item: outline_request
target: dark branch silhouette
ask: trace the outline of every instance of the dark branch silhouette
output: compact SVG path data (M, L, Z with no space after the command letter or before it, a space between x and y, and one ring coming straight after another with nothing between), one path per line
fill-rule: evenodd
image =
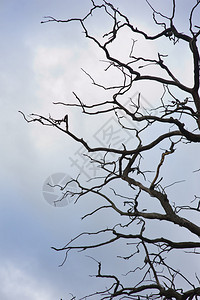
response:
M49 16L45 17L43 23L53 22L67 24L71 22L78 22L87 39L94 43L102 51L105 59L102 63L107 65L105 71L115 70L121 75L122 81L110 87L96 81L94 75L82 70L96 88L112 92L112 96L107 100L101 99L97 102L90 104L80 96L81 91L73 91L74 103L55 102L54 105L62 105L64 110L78 108L83 114L94 118L98 115L107 116L113 116L121 129L131 133L135 143L116 145L94 146L85 138L74 133L70 124L70 119L66 113L58 120L50 116L35 114L28 116L21 112L26 122L38 122L45 126L51 126L58 130L84 147L87 152L86 157L92 164L97 165L103 174L97 178L91 178L89 182L84 183L79 176L71 180L78 186L76 191L67 191L67 195L74 197L76 205L90 194L96 202L96 208L84 215L83 220L101 214L102 218L111 212L115 212L116 222L113 226L102 225L99 231L82 232L62 247L52 247L57 251L62 251L66 254L63 263L68 259L69 252L93 250L101 248L105 251L106 247L111 247L118 243L122 243L129 254L120 253L123 248L119 248L118 258L128 262L129 269L124 277L117 274L103 272L103 263L92 257L97 265L97 278L107 279L107 285L104 290L96 292L87 296L96 299L173 299L182 300L200 299L200 281L197 273L199 268L192 270L194 275L193 279L182 270L182 266L177 267L175 261L178 254L183 253L198 264L198 255L200 251L200 232L199 219L200 205L199 196L194 194L191 187L192 198L181 201L179 192L184 189L181 171L179 180L170 182L170 176L166 169L169 163L176 164L177 150L192 145L195 150L200 142L200 97L199 93L200 59L198 46L200 31L200 26L194 22L194 13L199 13L200 1L196 1L188 14L188 33L176 27L176 1L172 0L172 12L169 16L153 7L152 3L146 0L146 4L151 10L154 23L157 27L157 33L150 34L135 26L127 16L110 2L104 1L98 5L92 0L90 11L82 18L74 18L62 20ZM165 40L175 47L180 41L190 54L192 58L193 74L187 74L193 81L192 86L185 84L173 71L168 63L168 56L158 52L155 58L150 57L147 48L146 55L137 56L135 51L136 43L135 36L154 42ZM136 100L128 97L129 93L134 87L137 82L144 83L148 81L152 83L152 87L160 85L163 90L159 103L155 108L150 108L142 102L140 90ZM94 18L97 11L105 14L112 22L112 27L100 38L91 34L87 22L90 18ZM110 50L124 28L128 31L132 40L132 45L127 59L121 59ZM189 159L195 159L197 163L193 176L199 176L199 162L198 157L193 157L192 149L184 159L183 164L187 164ZM154 169L150 169L146 156L151 152ZM92 157L94 153L102 154L100 159ZM122 98L129 101L129 106L123 104ZM156 67L157 73L153 72L152 68ZM171 192L176 185L175 193ZM160 231L154 230L160 226Z

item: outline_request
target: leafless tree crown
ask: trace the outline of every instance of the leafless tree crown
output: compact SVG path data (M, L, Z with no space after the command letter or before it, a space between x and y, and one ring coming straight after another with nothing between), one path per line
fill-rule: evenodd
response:
M129 144L123 143L116 147L112 145L94 147L85 138L74 133L68 123L68 115L57 120L50 116L31 114L30 118L23 115L28 122L38 122L55 128L87 149L88 160L99 167L104 175L90 180L88 184L82 182L80 176L72 180L78 185L75 192L67 191L65 196L69 194L76 199L75 204L91 195L96 203L96 208L84 215L83 219L116 212L113 218L116 222L113 226L105 224L97 231L82 232L61 248L52 248L66 253L65 262L70 251L87 251L98 249L105 251L106 247L114 247L115 244L124 245L123 252L120 246L117 257L129 265L126 275L103 273L103 263L96 258L94 250L93 257L97 265L96 277L106 279L107 285L104 290L97 291L89 296L95 299L200 299L200 280L198 276L198 260L200 252L200 228L199 224L200 198L186 182L182 182L184 174L176 168L179 179L170 181L176 161L184 149L188 149L188 157L181 158L183 166L189 164L189 160L196 160L196 167L190 176L199 176L199 156L193 157L193 152L198 150L200 139L200 98L199 94L200 64L198 41L200 33L200 24L196 23L194 15L200 12L200 1L195 2L188 13L188 19L183 21L189 26L186 32L176 27L177 4L175 0L171 4L171 14L168 15L156 9L146 0L146 5L151 12L157 33L151 34L138 26L110 2L104 1L99 4L91 0L91 8L84 17L60 20L48 15L42 23L54 22L63 23L79 22L85 36L101 50L105 58L102 63L106 73L115 69L120 75L121 82L110 86L97 82L92 74L84 71L96 88L109 92L110 97L91 104L80 96L81 91L73 91L74 101L68 103L60 102L54 103L67 109L80 108L83 114L94 118L98 115L107 116L114 116L121 129L131 133L134 141ZM168 54L158 52L153 59L146 48L146 55L137 55L137 38L156 43L164 41L175 47L181 43L190 54L193 72L187 76L192 85L186 85L169 64ZM130 99L128 95L133 91L136 84L141 83L141 86L151 81L153 89L159 87L162 91L159 99L155 99L156 107L147 107L142 101L142 92L138 91L136 99ZM92 34L87 25L90 18L94 18L95 13L101 11L112 23L112 28L101 37ZM132 41L129 53L126 59L114 54L112 48L123 30L129 33L128 39ZM192 262L196 261L196 269L187 270L176 264L176 259L182 252L186 258L185 264L189 267ZM101 159L94 159L93 153L102 153ZM187 198L186 187L190 190L191 198ZM91 241L91 236L96 238Z

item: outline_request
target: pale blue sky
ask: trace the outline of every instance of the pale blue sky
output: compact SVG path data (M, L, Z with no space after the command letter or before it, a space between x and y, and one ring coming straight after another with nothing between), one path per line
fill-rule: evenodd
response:
M1 35L0 60L0 92L1 126L0 130L1 146L1 157L0 224L0 299L7 300L18 298L22 300L47 300L70 299L69 292L76 293L80 296L86 294L90 291L88 284L90 278L84 276L85 272L91 274L88 266L93 266L93 275L96 270L96 265L83 254L79 256L74 254L68 264L61 268L57 267L63 260L63 254L59 254L50 249L51 246L63 246L66 242L83 229L88 227L97 228L101 221L100 216L95 223L93 218L86 226L80 222L80 218L87 209L87 204L83 203L78 206L71 204L62 208L54 208L45 201L42 195L42 184L48 176L57 172L64 172L76 176L77 169L70 167L69 157L73 157L75 151L79 148L75 143L52 130L44 128L37 124L27 124L17 110L22 110L26 114L34 112L43 113L53 112L60 117L63 113L62 108L53 108L52 102L58 100L73 99L71 92L80 90L83 96L90 97L89 83L79 69L87 66L89 70L100 70L99 64L94 64L96 58L100 54L95 47L85 41L78 24L39 24L45 15L51 15L60 18L83 16L89 6L89 0L57 0L23 0L1 0L0 7L0 31ZM125 12L133 10L134 14L133 18L139 19L139 13L145 10L138 5L143 1L135 0L135 6L131 5L132 1L115 1ZM88 135L88 123L80 118L77 124L76 116L71 115L73 129L78 132L80 125L84 134ZM179 1L181 9L193 1ZM178 23L182 22L183 14L179 14ZM100 119L93 126L98 130ZM146 19L140 23L150 26ZM77 282L82 282L82 286L77 287ZM104 24L100 18L98 26Z

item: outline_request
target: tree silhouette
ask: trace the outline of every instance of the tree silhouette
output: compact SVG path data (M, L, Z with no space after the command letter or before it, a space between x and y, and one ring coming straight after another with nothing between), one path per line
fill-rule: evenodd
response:
M84 70L96 89L105 91L105 98L93 103L89 103L74 91L74 103L57 102L56 105L61 105L65 108L79 108L86 117L97 118L100 114L104 119L112 117L119 129L129 135L129 143L124 140L116 145L111 141L106 145L94 145L83 137L76 134L70 129L70 118L62 116L60 120L32 113L29 118L23 115L27 122L39 122L44 125L52 126L85 148L87 160L101 170L101 175L86 182L81 181L81 175L71 180L77 184L76 191L67 190L67 182L63 197L70 196L74 197L76 205L84 198L91 194L96 204L96 208L84 215L83 219L100 215L106 219L113 211L115 223L103 224L99 231L89 231L80 233L61 248L52 247L57 251L63 251L65 255L64 264L70 251L88 251L100 248L105 254L107 249L119 243L117 256L127 265L127 274L103 273L103 263L95 258L95 250L92 255L97 265L96 277L105 279L107 283L105 289L91 294L91 298L100 299L200 299L200 280L198 276L198 259L200 244L200 229L198 216L200 211L200 196L195 192L193 184L199 174L198 144L200 140L200 115L199 76L200 62L198 46L198 40L200 33L200 24L196 23L195 15L199 12L200 0L193 5L188 13L188 19L184 20L184 29L176 26L177 5L175 0L172 1L170 15L157 10L146 0L146 5L151 11L154 25L153 34L149 33L150 28L144 30L110 2L103 1L100 5L91 0L91 8L84 17L61 20L49 16L41 23L56 22L63 23L78 22L86 37L100 49L104 56L103 64L105 72L116 72L116 84L108 86L95 80L93 75ZM178 69L173 67L174 60L179 60L178 56L163 53L159 50L163 44L186 51L191 58L192 73L187 70L188 83L184 81ZM113 26L102 37L92 33L88 20L95 17L98 12L105 16ZM153 101L144 101L140 87L148 90L149 96L154 89L162 93ZM130 46L127 58L120 54L120 40L122 36ZM157 50L152 54L147 46L143 51L139 46L141 41L147 43L154 43ZM183 166L188 166L192 173L184 174ZM133 99L128 96L135 91L137 85L137 92ZM178 259L182 254L184 258L181 266ZM187 182L183 181L184 176L192 178ZM185 28L188 21L188 29ZM97 153L101 156L93 156ZM180 67L183 62L179 61Z

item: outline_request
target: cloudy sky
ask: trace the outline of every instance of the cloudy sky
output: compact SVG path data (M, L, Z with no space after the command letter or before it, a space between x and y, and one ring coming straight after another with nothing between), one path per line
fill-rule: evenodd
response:
M0 96L1 120L0 135L1 139L0 208L0 299L7 300L17 298L21 299L40 300L70 299L70 292L81 296L88 293L87 285L89 279L83 276L84 272L91 274L91 270L87 271L88 266L94 262L89 263L85 255L74 256L72 261L62 267L58 267L63 258L63 254L52 251L51 246L62 246L76 234L78 234L84 225L80 222L80 218L88 208L83 204L77 207L70 203L64 207L56 208L49 204L45 199L42 191L45 180L53 174L60 173L72 176L77 174L78 170L76 166L72 166L78 146L68 138L59 133L38 124L27 124L18 111L22 111L26 114L33 113L53 114L57 117L63 117L67 111L62 107L53 106L52 101L74 100L72 91L80 91L83 97L90 99L93 90L88 79L81 70L82 67L88 71L100 70L99 58L103 59L102 55L96 47L85 40L78 24L58 24L52 23L44 24L40 23L44 16L52 16L59 18L82 17L90 6L90 0L28 0L0 0L0 28L1 33L0 62ZM122 1L115 1L125 12L133 11L133 17L146 28L150 27L148 18L140 20L140 13L144 15L150 11L141 5L142 1ZM77 116L76 112L70 115L70 121L75 132L81 133L80 127L84 133L88 133L88 123L80 118L77 123ZM183 23L184 17L183 8L193 1L180 1L186 5L180 5L180 13L176 20L179 26ZM101 32L107 21L101 19L101 15L93 27L94 31ZM181 52L185 68L189 70L188 58L185 52ZM93 130L98 130L101 123L98 119ZM119 51L122 56L125 50L119 47ZM92 220L90 225L95 226ZM94 92L91 97L96 97ZM184 77L183 72L179 74Z

